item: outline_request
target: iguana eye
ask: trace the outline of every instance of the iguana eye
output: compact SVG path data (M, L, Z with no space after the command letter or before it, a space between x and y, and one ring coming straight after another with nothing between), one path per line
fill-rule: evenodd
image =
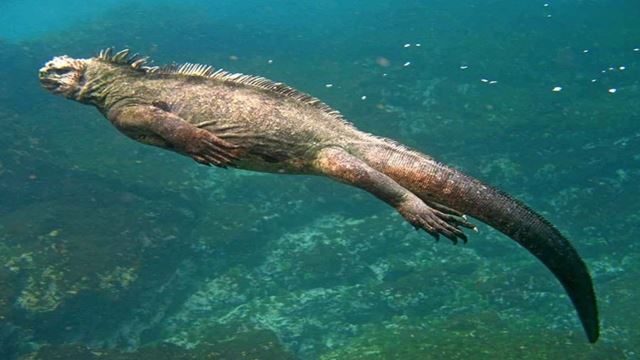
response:
M70 68L61 68L57 69L53 69L52 72L57 75L64 75L72 71L72 69Z

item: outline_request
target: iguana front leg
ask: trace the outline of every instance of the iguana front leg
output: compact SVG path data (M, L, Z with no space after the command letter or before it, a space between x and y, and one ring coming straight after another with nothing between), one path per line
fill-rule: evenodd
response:
M459 238L466 242L467 238L459 227L475 228L475 226L462 217L451 214L444 213L427 205L418 197L386 175L372 168L361 160L342 149L333 147L320 150L313 164L316 171L344 183L358 187L371 193L395 208L405 219L417 229L422 229L438 239L441 234L456 243Z
M142 105L135 105L115 109L108 112L107 117L121 132L137 141L172 150L187 156L204 165L214 165L220 167L232 166L238 155L238 147L218 137L209 131L194 126L176 115L154 106Z

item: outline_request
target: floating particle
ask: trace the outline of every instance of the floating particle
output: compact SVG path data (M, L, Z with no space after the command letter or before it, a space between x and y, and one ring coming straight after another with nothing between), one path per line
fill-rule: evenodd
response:
M489 80L489 84L496 84L499 82L495 80L491 80L490 82Z
M333 87L333 84L329 83L327 84L325 84L326 89L327 88L329 88Z
M459 67L461 68L460 69L464 70L468 69L468 66L467 65L463 65Z
M389 75L387 73L383 73L382 75L383 77L387 77Z
M557 86L553 88L552 91L555 92L559 92L563 89L561 88L563 87Z
M589 53L589 49L585 49L584 48L583 53Z
M545 17L550 18L553 16L550 14L549 14Z
M624 66L619 66L619 68L618 69L622 71L623 71L627 68Z
M597 82L597 79L592 79L591 82L593 83Z
M376 59L376 63L380 66L384 67L388 67L390 65L390 61L387 58L383 57L379 57Z
M411 46L411 44L407 43L403 45L405 46L403 47L407 48Z
M420 43L416 43L415 45L416 47L420 47L422 45Z
M612 67L609 67L608 70L611 71L616 70Z
M402 65L405 67L412 65L411 64L411 62L406 62Z
M489 81L490 80L484 78L480 80L482 81L480 82L488 83Z
M634 48L633 51L635 52L639 52L640 50L640 48Z
M611 88L607 90L609 91L608 92L613 94L614 93L618 92L617 91L617 89L615 88Z
M362 97L361 95L361 100L363 100L363 101L367 99L367 96L363 95Z
M606 70L602 70L601 73L606 73Z
M547 7L549 7L549 5L550 4L546 3L542 6Z
M270 58L267 62L270 64L274 63L273 62L272 58L271 60Z

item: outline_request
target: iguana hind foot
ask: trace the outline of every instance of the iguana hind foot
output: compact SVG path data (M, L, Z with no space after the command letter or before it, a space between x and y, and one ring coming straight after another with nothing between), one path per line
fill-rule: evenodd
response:
M316 158L315 165L317 171L338 181L366 190L395 208L408 222L416 228L424 230L438 241L440 234L449 239L455 244L461 238L466 244L467 238L459 226L474 228L474 226L462 218L451 214L444 213L429 206L414 194L400 185L388 176L374 169L358 158L339 148L334 147L321 150Z
M438 241L441 234L456 244L460 238L465 244L467 241L467 237L459 227L460 226L471 228L476 227L461 218L453 215L443 213L437 210L432 208L413 194L399 205L396 209L405 219L417 229L422 229L431 235Z

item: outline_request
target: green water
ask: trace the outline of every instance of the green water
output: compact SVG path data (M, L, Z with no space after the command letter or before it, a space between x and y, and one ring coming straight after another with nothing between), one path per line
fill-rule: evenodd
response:
M640 248L638 241L640 218L640 5L632 1L368 1L259 1L207 3L203 1L91 2L3 1L0 10L0 359L640 359ZM156 63L194 62L283 81L330 104L361 129L401 141L512 194L546 216L574 243L593 275L600 308L602 332L597 344L589 345L567 296L548 270L507 237L484 225L465 245L453 246L416 232L391 209L367 193L322 178L276 175L206 168L175 154L135 143L117 132L96 110L49 94L38 85L37 70L54 55L88 57L109 46L128 47L152 57Z

